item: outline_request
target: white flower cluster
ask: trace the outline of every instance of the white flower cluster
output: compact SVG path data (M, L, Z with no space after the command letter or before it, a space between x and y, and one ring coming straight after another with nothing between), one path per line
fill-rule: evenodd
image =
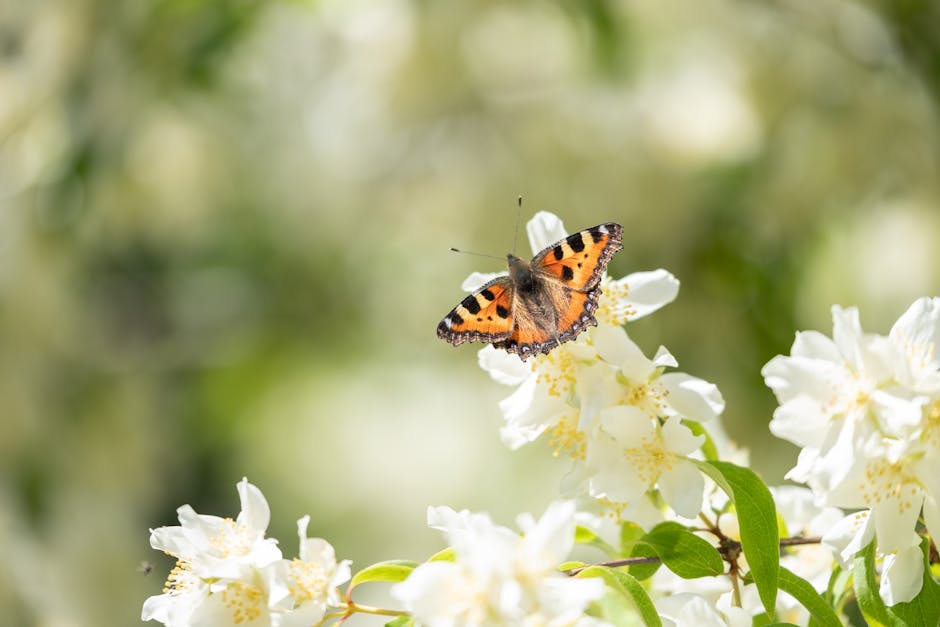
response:
M538 521L527 515L520 516L517 522L523 534L495 524L487 515L441 507L428 509L428 524L443 531L454 551L455 561L433 561L418 566L406 580L392 588L392 595L401 601L419 623L431 627L481 626L582 627L602 627L609 623L584 615L586 607L605 593L604 581L596 578L582 579L570 577L560 572L558 567L568 556L574 544L575 506L570 502L557 502L552 504Z
M725 404L715 385L680 372L663 372L668 367L677 367L676 359L663 347L649 360L620 325L653 312L676 298L679 282L665 270L631 274L619 280L602 279L602 294L596 314L599 324L577 338L525 363L517 357L489 346L479 352L479 363L497 382L520 387L500 404L506 423L502 431L503 440L513 449L547 434L555 456L569 456L575 463L567 490L576 495L589 495L625 519L655 521L662 518L645 495L655 488L678 515L694 518L701 509L704 480L687 457L697 451L706 438L693 432L683 421L706 422L720 414ZM534 253L567 236L559 218L541 211L526 226ZM472 275L463 286L471 290L494 275Z
M703 444L746 467L746 453L728 443L718 420L725 403L714 384L674 370L678 362L663 346L650 359L628 336L622 324L655 311L676 298L678 281L663 269L612 280L604 275L597 312L598 326L528 362L489 346L479 352L479 363L496 381L518 388L499 404L505 419L501 434L512 449L545 437L554 454L573 460L563 490L614 516L577 513L574 501L553 502L539 520L524 514L517 519L521 533L495 524L487 514L429 507L427 524L444 532L451 549L422 564L384 563L359 572L342 598L337 587L350 580L349 561L337 562L332 545L319 538L306 538L309 516L298 520L299 559L284 560L275 540L264 537L271 514L262 493L244 479L237 485L242 509L235 520L196 514L189 505L178 509L180 525L151 530L151 545L177 559L162 593L146 600L141 617L175 627L242 625L295 627L340 623L356 612L400 617L395 623L434 626L604 627L658 615L663 625L674 627L746 627L773 608L777 619L806 625L833 584L833 553L844 569L860 551L874 542L880 559L880 595L889 606L917 598L925 579L921 534L940 531L940 298L917 300L885 336L862 333L857 310L833 307L833 338L814 331L798 333L790 355L774 357L761 372L780 402L770 425L772 433L801 447L798 463L787 476L808 486L771 489L778 516L765 525L764 540L775 543L779 529L797 537L781 543L781 560L788 579L774 602L765 598L767 575L739 549L760 533L743 515L738 487L726 494L699 473ZM652 542L632 535L636 527L616 524L628 520L646 531L665 520L710 541L731 566L689 579L661 553L665 566L628 592L623 570L590 568L576 578L560 570L574 546L576 517L595 545L618 562L634 543ZM389 591L405 610L368 607L352 602L353 588L366 581L398 582ZM561 220L543 211L526 225L535 252L566 236ZM463 286L470 291L493 277L474 274ZM635 602L624 610L617 602L626 595ZM830 623L838 619L838 605L828 614Z
M155 620L169 627L189 627L193 625L231 626L244 624L275 627L308 627L322 620L327 607L337 605L340 601L336 588L350 578L349 561L337 564L333 547L323 539L306 537L309 515L298 520L299 558L284 560L276 540L264 537L271 514L261 490L244 479L237 485L242 510L235 519L197 514L188 504L178 508L180 524L151 530L151 546L176 558L176 564L168 576L163 593L145 600L141 620Z
M824 537L844 564L874 539L880 554L885 555L879 592L888 605L911 600L921 590L924 567L916 526L920 515L933 538L940 532L940 358L935 351L940 340L940 299L921 298L912 304L886 336L862 333L857 309L833 307L833 338L814 331L798 332L789 356L777 356L764 367L762 374L781 402L769 427L773 433L802 447L798 462L786 477L809 485L819 504L862 510L849 515Z

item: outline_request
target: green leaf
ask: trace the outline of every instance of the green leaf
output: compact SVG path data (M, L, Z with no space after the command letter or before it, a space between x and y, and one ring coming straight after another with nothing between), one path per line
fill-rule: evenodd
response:
M785 568L781 568L779 574L779 588L792 596L808 610L813 618L820 627L841 627L841 621L829 605L810 583Z
M643 586L633 577L627 573L606 567L592 566L579 573L576 577L599 577L603 578L608 587L616 592L622 597L631 601L638 611L647 627L661 627L662 623L653 603Z
M589 544L598 538L597 534L589 528L580 525L576 525L575 532L575 542L579 544Z
M354 575L351 580L349 587L349 591L360 584L368 582L382 582L395 583L404 581L417 566L417 562L401 560L394 560L377 563L369 566Z
M385 622L385 627L407 627L411 626L415 624L413 616L401 616L386 623Z
M456 561L456 557L454 549L452 547L448 547L444 549L433 555L427 560L428 562L441 561L445 561L452 562Z
M853 566L853 582L859 608L870 626L904 627L905 623L889 611L880 596L876 579L875 562L875 543L871 542L865 547L856 553Z
M737 514L741 537L741 544L764 607L769 616L773 618L778 586L779 562L779 538L776 509L771 493L764 483L753 471L725 462L696 462L728 495L734 503Z
M852 591L851 583L852 577L852 567L844 569L838 565L834 565L824 597L829 605L837 610L842 607L849 598Z
M924 565L923 585L921 590L916 597L909 602L899 603L886 609L911 625L928 625L940 622L940 585L931 577L929 559L929 542L925 537L921 543L921 550L923 555Z
M631 601L609 587L605 586L605 593L598 599L591 603L586 612L590 616L600 619L608 624L620 627L644 627L642 619Z
M723 560L715 548L705 540L695 535L677 522L664 522L653 528L642 540L645 545L653 549L666 566L676 574L687 579L724 574Z
M628 566L628 572L637 579L642 581L652 577L662 564L662 561L645 564L637 564ZM658 553L654 547L644 543L637 543L630 552L630 557L658 557Z
M630 555L631 550L640 539L645 535L645 531L637 523L626 521L621 524L620 531L620 548L621 554L625 556Z

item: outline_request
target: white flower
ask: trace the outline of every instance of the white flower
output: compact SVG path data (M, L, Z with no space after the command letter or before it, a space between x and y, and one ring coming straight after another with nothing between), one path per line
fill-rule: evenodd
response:
M197 514L188 504L177 509L180 525L162 527L151 530L151 546L176 558L177 562L167 579L163 594L147 598L142 611L142 620L157 620L169 626L188 625L199 617L216 613L225 602L253 616L263 596L260 581L255 581L253 569L264 568L282 558L276 540L264 538L270 516L270 510L261 491L244 478L237 486L242 508L236 519ZM221 580L231 580L239 582L229 590L215 582Z
M578 579L565 576L556 569L573 547L575 505L569 502L560 502L551 505L538 522L530 516L520 516L518 523L523 532L521 537L510 529L495 525L487 515L453 511L448 508L428 508L429 525L443 529L455 552L455 562L439 561L423 564L414 570L407 580L393 587L392 595L403 602L419 623L432 627L486 625L558 625L603 625L600 621L586 617L583 613L588 604L602 596L605 588L600 579Z
M142 620L156 620L170 627L215 626L249 624L258 626L291 627L314 624L321 619L327 606L340 603L335 587L349 579L348 561L337 565L332 547L323 540L305 538L309 517L299 519L300 557L291 561L283 560L275 539L264 538L271 512L259 489L244 479L237 485L242 508L236 520L196 514L189 505L178 508L181 525L151 530L151 545L177 558L177 562L167 579L163 594L150 597L144 602Z
M242 506L236 519L198 514L187 504L177 510L181 526L167 526L151 530L151 546L190 563L192 569L197 576L204 578L237 577L244 566L263 567L282 558L275 539L264 538L270 518L270 511L267 502L259 489L244 478L236 485Z
M798 333L789 356L777 356L764 367L763 375L781 403L770 426L774 434L802 446L797 466L786 476L809 484L819 502L841 507L864 510L864 521L855 513L826 535L831 545L839 550L844 561L873 539L884 558L880 590L886 602L895 603L913 598L921 588L921 580L914 575L923 568L913 557L919 538L913 531L922 512L928 529L935 537L940 530L940 474L937 470L940 459L940 365L936 353L936 342L940 335L940 299L922 299L912 304L886 336L863 334L857 310L833 307L833 339L816 332Z
M297 523L300 544L299 557L292 560L282 560L269 567L266 573L269 583L270 596L269 603L272 609L271 620L272 627L303 627L318 623L322 618L327 607L339 605L341 600L337 588L350 579L350 560L345 560L337 564L334 548L324 539L306 537L310 516L303 516Z
M696 450L704 440L704 436L696 436L676 418L670 418L660 425L659 421L634 406L612 406L601 412L598 434L591 443L586 464L588 470L591 494L614 502L629 503L639 499L649 490L658 487L666 501L680 517L693 518L701 511L704 480L695 465L685 457Z
M908 530L907 543L887 552L878 547L878 553L884 558L879 589L880 595L888 606L912 600L921 589L923 581L923 561L920 547L920 537L912 530ZM823 535L822 543L830 549L843 568L849 568L856 553L868 545L876 536L875 526L871 510L864 510L846 516L835 524Z

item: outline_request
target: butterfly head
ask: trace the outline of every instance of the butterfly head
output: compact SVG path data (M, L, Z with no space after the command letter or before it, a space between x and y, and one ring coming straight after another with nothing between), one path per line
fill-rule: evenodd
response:
M508 262L510 279L517 289L523 292L534 289L535 280L531 268L530 263L512 254L508 254L507 257Z

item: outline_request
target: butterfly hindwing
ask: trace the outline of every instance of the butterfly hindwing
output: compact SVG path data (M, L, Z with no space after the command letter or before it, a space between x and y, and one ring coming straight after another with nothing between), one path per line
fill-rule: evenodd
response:
M557 325L554 330L538 327L527 327L515 326L511 334L507 339L493 344L498 348L502 348L511 353L516 353L524 360L536 353L547 353L559 344L574 338L586 328L597 324L594 314L601 291L598 285L588 291L564 290L567 304L563 309L558 311Z
M568 288L583 291L592 289L596 286L613 254L622 249L622 226L615 223L605 223L570 235L542 251L534 257L531 264L533 271L561 282Z
M504 276L493 280L463 299L438 325L437 335L455 346L468 341L499 342L509 337L513 329L512 304L512 291L510 279Z

